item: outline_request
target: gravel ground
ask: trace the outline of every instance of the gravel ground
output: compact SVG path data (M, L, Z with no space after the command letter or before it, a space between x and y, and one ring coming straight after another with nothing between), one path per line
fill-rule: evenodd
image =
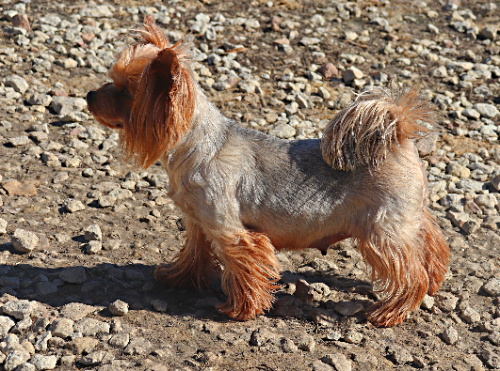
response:
M433 1L380 0L357 2L294 0L256 1L133 0L119 1L42 0L15 2L1 2L0 87L0 363L4 370L29 371L58 369L127 370L392 370L471 370L500 369L500 147L498 143L500 110L500 2L479 0ZM134 40L127 29L140 28L145 14L151 14L174 42L187 32L195 35L194 70L207 95L224 113L250 127L284 138L317 138L325 124L361 90L372 85L417 86L437 105L440 133L418 144L428 176L431 208L449 242L452 253L450 269L442 288L433 298L428 297L403 325L388 329L372 328L361 313L374 299L361 257L350 240L337 245L324 257L317 251L278 254L283 267L283 287L272 311L249 322L236 322L216 313L214 305L226 301L218 282L203 292L166 288L153 281L154 265L172 260L183 241L181 216L166 195L167 177L158 164L143 172L121 161L116 134L98 125L86 109L85 94L107 81L107 72L118 49Z

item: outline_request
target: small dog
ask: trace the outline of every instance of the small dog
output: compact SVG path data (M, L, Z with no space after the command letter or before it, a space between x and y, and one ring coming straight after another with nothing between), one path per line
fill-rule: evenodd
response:
M382 299L367 310L367 317L376 327L400 324L409 312L418 307L425 294L435 294L444 278L449 258L449 248L439 228L425 205L427 193L426 177L413 142L430 130L418 121L431 122L432 111L414 90L394 99L382 90L373 90L359 95L351 105L338 113L324 130L322 139L298 140L282 140L257 131L242 128L219 112L209 101L193 78L189 60L190 43L184 39L172 46L151 16L146 16L143 30L136 31L142 40L125 48L119 55L109 74L113 82L87 94L89 110L101 124L120 130L120 141L127 159L146 169L159 159L169 175L169 196L184 214L187 235L185 245L172 265L158 265L154 277L162 283L182 287L203 287L219 274L228 301L217 309L233 318L246 321L271 308L280 275L280 267L274 251L315 248L325 253L330 246L346 238L355 239L363 257L370 267L374 289Z

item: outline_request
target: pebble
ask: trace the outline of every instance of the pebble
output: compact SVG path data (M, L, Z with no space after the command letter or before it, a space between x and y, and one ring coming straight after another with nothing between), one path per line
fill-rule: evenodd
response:
M88 241L102 241L102 232L100 227L98 224L94 224L87 227L84 232L85 240Z
M128 303L125 302L120 300L118 300L110 304L109 309L112 315L119 316L123 316L127 314L128 312Z
M14 232L11 238L11 242L14 248L18 251L24 253L28 253L34 250L38 244L39 240L38 236L34 233L20 228L17 228Z
M483 287L484 291L490 295L496 297L500 296L500 278L493 278L487 282Z
M31 302L27 300L13 300L5 303L1 308L2 313L13 317L18 320L21 320L29 317L33 310Z
M84 283L87 279L87 277L86 272L84 267L70 267L62 270L59 274L59 278L63 281L69 283L76 284L80 284Z
M459 299L457 297L450 293L446 292L439 292L434 296L435 300L435 305L439 308L444 311L449 312L453 311L456 307Z
M30 359L30 363L33 364L38 371L45 370L51 370L55 368L57 363L58 358L54 355L45 356L45 355L36 354Z
M4 80L4 82L5 86L12 87L16 92L23 93L29 88L29 85L26 80L22 77L18 75L8 75Z
M338 353L340 354L328 354L321 358L321 361L332 366L333 366L336 371L351 371L352 369L352 362L348 359L347 359L345 355Z

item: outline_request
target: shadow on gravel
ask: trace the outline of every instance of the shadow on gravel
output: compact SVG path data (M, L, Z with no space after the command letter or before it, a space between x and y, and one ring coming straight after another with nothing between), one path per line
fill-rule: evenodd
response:
M227 317L218 313L215 306L225 302L226 298L220 286L220 281L214 280L207 289L202 290L173 288L164 286L154 280L154 271L156 266L151 265L133 264L122 266L106 263L102 263L92 267L77 266L56 268L40 268L29 264L9 265L0 265L0 295L9 294L21 299L34 300L56 307L74 302L101 307L101 316L111 316L107 308L113 301L120 300L127 302L131 310L146 310L158 312L165 312L173 316L187 316L224 322L229 321ZM345 278L318 276L307 277L308 282L323 282L333 291L353 292L366 294L370 287L368 283ZM305 318L309 305L296 299L295 304L306 310L298 311L296 316L291 312L287 317ZM284 272L285 280L297 275L288 272ZM291 295L278 292L277 299ZM8 243L0 246L0 251L7 249ZM267 315L277 315L274 310Z

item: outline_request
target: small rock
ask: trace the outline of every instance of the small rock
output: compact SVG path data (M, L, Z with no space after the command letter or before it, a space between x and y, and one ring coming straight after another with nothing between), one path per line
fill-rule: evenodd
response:
M27 318L30 316L33 310L31 302L27 300L14 300L6 302L1 308L2 313L6 314L20 320Z
M468 307L462 311L460 315L461 318L466 322L470 324L473 324L479 322L481 318L479 313L475 310L472 308Z
M435 301L434 298L426 294L423 299L421 303L421 306L422 308L430 310L434 305Z
M118 316L123 316L127 314L128 312L128 303L125 302L120 300L116 300L116 301L110 304L109 309L112 314Z
M440 292L435 295L435 302L437 307L446 312L450 312L454 310L456 307L459 299L457 297L450 293L446 292Z
M1 185L7 192L11 196L34 196L38 193L34 182L20 182L16 180L8 180Z
M99 342L98 340L90 337L80 337L73 340L69 343L68 343L66 347L71 350L78 354L86 353L90 353L97 345Z
M24 253L28 253L34 250L39 242L39 239L35 233L21 229L22 228L17 228L11 238L11 242L14 248L18 251Z
M331 63L325 63L327 64L323 64L317 71L319 73L326 79L329 79L333 77L338 77L338 69Z
M101 350L97 351L95 351L90 353L85 356L78 362L82 364L82 365L89 366L93 366L95 365L111 363L113 361L114 357L111 353Z
M94 224L89 226L85 229L85 234L84 234L86 241L94 241L92 240L102 241L102 232L99 225L98 224Z
M128 345L129 341L129 335L126 333L119 333L121 334L116 334L111 337L109 341L109 344L114 347L123 349L124 348Z
M351 361L344 355L340 353L336 353L338 354L328 354L321 358L321 361L332 366L333 366L336 371L351 371L352 369L352 361Z
M439 78L443 78L448 76L448 74L447 70L445 66L441 66L435 69L431 72L431 76Z
M158 299L156 299L151 301L151 304L155 310L159 312L164 313L166 312L168 307L168 303L166 301Z
M364 76L363 72L357 68L353 66L350 66L344 73L344 74L343 78L344 82L348 83L352 82L356 79L362 79Z
M54 355L47 356L38 354L36 354L31 358L30 363L31 363L35 366L37 371L46 370L51 370L55 368L57 363L57 357Z
M485 39L488 39L494 41L496 38L498 30L497 26L493 25L487 25L479 32L479 36Z
M459 338L457 330L454 327L450 326L442 333L442 337L445 342L450 345L451 345L455 344L458 340Z
M61 316L70 319L74 321L78 321L90 314L98 310L96 307L80 303L69 303L64 305L61 311Z
M10 317L6 316L0 315L0 336L4 336L5 335L9 332L12 327L14 327L15 323Z
M491 119L495 119L500 112L499 111L493 104L479 103L478 103L474 105L474 109L482 116Z
M55 113L61 116L68 115L75 111L80 111L87 107L87 103L85 99L81 98L67 97L61 96L57 96L52 99L51 106L54 109Z
M12 25L15 27L22 28L26 30L28 32L31 30L30 23L26 14L19 13L12 17Z
M283 352L286 353L294 353L298 351L298 347L295 344L291 339L282 338L280 341L280 344Z
M3 366L5 370L6 371L12 371L18 366L30 359L30 355L28 352L19 350L14 350L8 354L6 358Z
M148 354L151 348L151 343L148 341L142 338L138 338L131 341L130 342L124 350L123 352L128 355L143 355Z
M280 138L285 139L293 138L296 134L296 129L291 126L288 124L282 123L278 123L275 128L269 130L269 134Z
M334 310L343 316L347 316L348 317L353 316L360 312L364 309L364 306L360 303L359 303L352 301L343 301L337 303L333 306Z
M58 287L55 283L51 282L39 282L36 286L36 293L39 295L44 296L52 294L57 292L58 291Z
M85 336L94 336L98 334L109 334L110 330L110 326L109 323L104 322L91 318L84 318L78 322L74 326L74 331L79 331Z
M94 241L89 241L84 247L86 253L89 254L95 254L102 250L102 242L93 240Z
M495 369L499 369L500 367L500 355L492 350L488 349L487 349L483 351L483 357L489 367Z
M4 82L6 86L14 88L15 91L20 93L24 93L29 87L29 86L25 79L20 76L16 75L10 75L6 77Z
M85 210L85 206L84 205L81 201L77 200L67 200L64 205L67 212L74 213L80 211Z
M8 222L5 220L1 218L0 219L0 235L6 234L7 233L7 229Z
M60 319L56 319L50 327L50 330L53 336L59 337L64 339L68 337L74 332L73 329L74 321L67 318L58 318Z
M500 295L500 278L491 278L483 287L484 291L485 291L490 295L495 297L499 297Z
M72 267L66 268L61 271L59 275L59 278L65 282L75 284L81 284L85 282L87 280L86 271L84 267L79 266L77 267Z

